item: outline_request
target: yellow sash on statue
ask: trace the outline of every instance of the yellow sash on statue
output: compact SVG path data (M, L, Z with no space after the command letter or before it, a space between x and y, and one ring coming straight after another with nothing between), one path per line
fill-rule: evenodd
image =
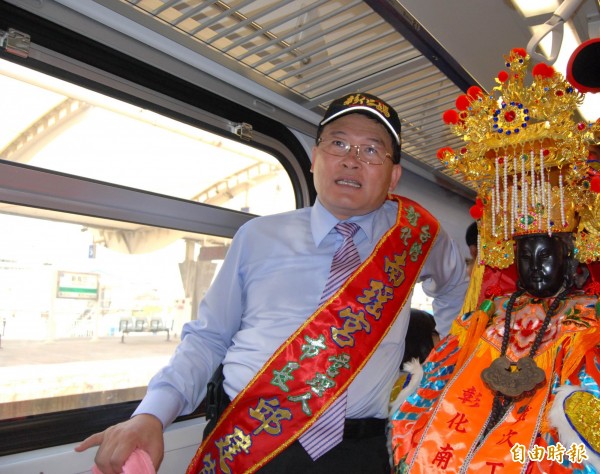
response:
M487 343L483 343L478 350L465 364L457 375L447 385L435 414L426 425L416 449L407 461L409 473L438 473L517 474L523 470L523 464L515 461L515 455L511 448L516 445L524 446L528 449L532 448L544 408L548 398L549 383L542 389L537 390L533 395L513 404L504 419L487 437L478 447L477 442L485 426L493 400L493 394L484 384L480 376L481 371L490 365L497 356ZM553 366L544 367L547 379L551 378Z
M210 473L252 473L268 462L298 438L347 388L367 362L391 327L408 297L439 231L439 223L430 213L416 203L399 196L391 195L387 198L398 202L398 214L395 224L380 240L371 254L330 299L314 312L303 325L282 344L245 388L231 403L223 414L214 430L203 442L188 467L187 474Z

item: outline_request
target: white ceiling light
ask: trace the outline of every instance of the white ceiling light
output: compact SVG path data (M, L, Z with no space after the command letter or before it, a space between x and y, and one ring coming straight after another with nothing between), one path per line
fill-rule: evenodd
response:
M514 0L513 3L524 17L527 18L543 14L551 13L555 11L559 6L559 2L556 0Z
M562 39L558 53L552 65L558 71L566 77L567 65L571 55L581 42L570 20L571 12L582 0L565 0L562 5L556 0L513 0L514 4L525 18L543 14L556 14L559 7L563 13L557 17L555 21L564 20L562 25L556 23L555 27L562 28ZM558 30L554 31L554 25L549 31L548 22L531 27L534 37L540 37L545 31L549 33L541 37L538 44L540 52L549 59L553 57L552 45L553 35L560 34ZM579 109L584 119L589 122L595 121L598 117L600 108L600 94L592 94L588 93ZM531 58L535 60L540 58Z

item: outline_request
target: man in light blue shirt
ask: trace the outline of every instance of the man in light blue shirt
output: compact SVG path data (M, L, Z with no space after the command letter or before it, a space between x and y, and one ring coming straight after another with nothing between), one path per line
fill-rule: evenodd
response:
M333 102L320 125L311 168L318 197L313 207L253 219L239 229L219 273L199 307L198 319L185 324L181 342L168 366L162 369L150 382L147 393L131 419L85 440L77 450L100 444L95 463L106 474L118 473L122 464L136 447L146 449L158 469L163 456L162 431L178 416L192 412L206 396L206 384L219 365L223 363L224 391L231 400L252 380L272 355L317 309L328 276L333 255L343 239L333 227L341 221L355 222L360 227L353 239L362 262L369 256L382 237L395 224L399 206L386 196L395 189L400 177L400 121L392 108L378 98L365 94L353 94ZM384 436L389 397L402 359L410 309L410 297L373 355L348 388L346 418L359 426L332 450L313 462L297 442L257 472L263 473L390 472ZM432 297L438 333L445 335L461 308L468 283L464 261L457 246L441 228L418 277L426 294ZM378 426L375 433L363 426Z

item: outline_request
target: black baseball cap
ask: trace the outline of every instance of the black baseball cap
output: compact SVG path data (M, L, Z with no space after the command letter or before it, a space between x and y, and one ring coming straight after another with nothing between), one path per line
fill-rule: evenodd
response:
M570 58L567 67L567 78L570 83L582 93L596 93L600 91L600 38L593 38L582 43L575 49Z
M342 116L347 114L360 112L371 115L385 126L399 147L401 143L400 135L401 131L401 122L396 112L391 106L381 99L373 95L365 93L355 93L346 95L335 100L330 104L324 116L319 125L319 130L325 125Z

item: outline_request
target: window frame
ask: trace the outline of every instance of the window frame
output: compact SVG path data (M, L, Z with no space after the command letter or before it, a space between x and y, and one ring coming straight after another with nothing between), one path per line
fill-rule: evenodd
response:
M1 58L54 76L148 109L260 149L278 158L290 176L298 208L311 205L316 195L310 176L310 159L303 145L289 129L276 120L129 56L0 0L0 29L14 28L31 35L32 42L29 57L23 59L0 50ZM254 215L150 192L16 163L0 160L0 202L31 207L232 238L242 224L251 219ZM18 419L0 421L0 456L73 443L128 418L139 402L135 401L31 416ZM235 125L242 122L251 123L254 128L252 142L246 142L235 134ZM193 414L178 418L175 422L204 414L203 402Z

